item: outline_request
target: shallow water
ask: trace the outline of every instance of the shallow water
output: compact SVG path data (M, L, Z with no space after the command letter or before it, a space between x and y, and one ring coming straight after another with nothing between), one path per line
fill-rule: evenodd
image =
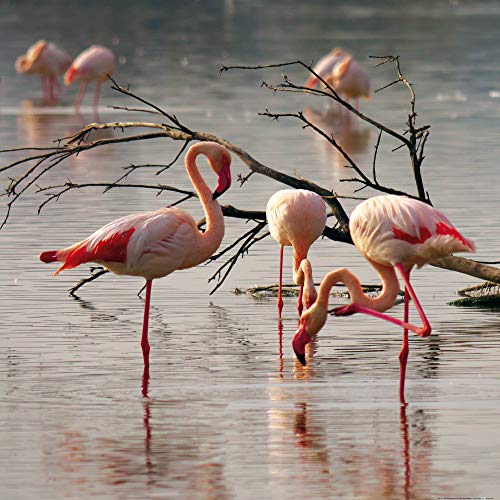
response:
M414 272L414 284L434 330L429 339L411 338L407 378L407 409L400 409L397 390L400 329L364 317L331 319L309 351L309 365L304 369L294 360L290 342L297 323L294 298L286 299L282 333L278 327L275 299L232 294L232 289L272 283L277 279L278 247L267 237L239 263L223 287L212 296L207 280L216 268L214 263L174 274L154 283L150 326L151 378L144 377L139 344L143 302L136 294L143 284L136 278L106 276L82 289L75 300L65 291L88 272L88 268L70 270L52 280L53 267L39 263L38 252L75 242L115 217L175 202L179 196L145 191L83 189L64 196L35 215L43 196L34 192L14 206L11 219L0 233L0 284L2 292L2 340L0 372L0 481L4 498L309 498L384 498L495 497L500 490L498 449L500 324L497 312L447 307L457 290L479 280L430 267ZM338 180L352 175L336 152L292 120L268 121L257 112L306 109L309 117L326 127L332 127L344 146L369 173L377 134L359 122L346 128L343 119L310 96L274 95L259 86L262 80L277 82L281 71L218 73L221 64L255 64L295 59L314 60L336 45L346 48L368 68L375 89L395 78L391 67L371 68L367 55L400 54L403 69L414 83L420 120L432 125L423 175L432 199L468 237L476 240L478 260L498 259L498 114L500 109L497 54L500 8L496 2L421 2L415 7L387 2L366 2L281 4L227 0L223 2L189 2L166 8L162 2L113 2L104 10L98 2L82 2L65 9L60 2L4 2L1 26L0 147L45 146L57 138L70 135L89 121L151 120L152 116L112 110L105 106L137 106L133 102L105 88L98 117L94 116L88 94L80 116L73 113L74 88L67 90L59 107L42 106L38 81L14 74L13 61L40 36L56 41L73 54L96 42L111 46L120 58L117 80L181 118L191 128L220 135L249 151L256 159L278 170L303 175L344 195L352 194L353 185ZM117 179L130 163L168 163L180 146L166 139L95 149L65 162L46 176L43 185L82 181L107 182ZM374 273L353 247L320 239L310 251L317 280L334 267L348 266L365 282L377 281ZM360 104L362 110L401 130L407 115L407 92L393 87ZM413 192L407 158L385 137L379 155L379 181ZM279 184L254 176L241 189L236 182L223 201L245 209L262 209ZM142 171L134 179L190 187L181 160L159 178ZM227 244L248 228L243 221L227 220ZM248 170L236 157L232 167L234 178ZM286 73L301 83L307 76L296 67ZM203 215L196 201L184 205L196 217ZM286 281L291 281L291 252L287 252ZM13 153L3 156L2 165L21 156ZM344 200L349 212L357 201ZM395 306L393 313L402 316L402 306Z

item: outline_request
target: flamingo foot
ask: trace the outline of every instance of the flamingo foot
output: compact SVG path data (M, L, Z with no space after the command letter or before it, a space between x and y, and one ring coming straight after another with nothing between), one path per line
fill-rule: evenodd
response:
M278 309L278 316L280 320L282 317L282 312L284 303L282 298L281 295L278 298L278 303L277 301Z
M406 404L404 395L405 389L405 380L407 360L409 351L409 346L404 344L399 354L400 370L400 386L399 390L400 400L401 404Z
M330 312L335 316L349 316L354 314L358 312L357 307L356 309L355 304L348 304L350 305L343 306L336 308L335 308Z
M145 368L149 368L149 360L150 346L146 339L146 342L141 342L142 351L143 355L144 364Z

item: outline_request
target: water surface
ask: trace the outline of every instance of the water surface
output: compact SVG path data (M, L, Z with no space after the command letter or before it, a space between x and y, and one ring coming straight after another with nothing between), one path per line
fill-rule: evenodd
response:
M265 238L239 263L223 287L211 297L207 280L217 267L214 263L177 273L154 283L150 330L152 374L144 379L139 343L142 320L141 279L107 276L81 290L77 300L65 291L89 271L85 266L51 279L54 268L38 262L38 252L74 243L113 218L175 202L179 195L138 191L86 189L65 195L36 216L37 207L45 198L33 191L14 207L10 221L0 233L0 284L2 292L1 434L0 476L4 498L347 498L419 498L495 496L500 489L498 448L500 325L496 311L452 308L446 305L458 289L479 282L473 278L430 267L414 272L415 287L434 329L429 339L411 338L407 378L407 409L400 409L397 389L400 330L366 317L330 320L309 352L309 365L304 369L294 361L290 342L297 323L294 298L286 299L283 326L279 329L275 299L232 294L233 289L277 281L278 248L274 241ZM331 118L322 101L305 96L273 94L260 87L261 81L279 82L280 71L218 73L221 64L255 64L298 59L313 61L336 45L351 51L368 69L375 89L395 78L391 67L372 68L368 55L398 54L416 92L420 121L433 125L423 172L432 200L469 237L477 242L479 260L498 259L498 115L500 110L497 54L500 7L494 2L422 2L412 7L391 2L317 2L313 5L226 0L169 5L159 2L112 2L105 9L97 2L3 3L0 99L0 143L2 147L47 146L52 140L72 134L89 121L150 120L152 116L112 110L105 105L137 105L106 88L97 118L86 100L79 116L71 108L77 89L67 89L60 106L50 109L41 104L39 81L16 75L12 62L39 37L53 39L75 55L93 42L111 46L120 58L116 78L180 118L193 129L215 133L248 150L258 161L284 172L297 173L348 196L356 186L339 181L353 175L342 158L325 143L291 119L274 122L257 115L258 111L306 111L309 117L332 130L360 166L370 173L377 132L356 121L346 128L341 117ZM168 163L180 146L166 139L96 149L66 161L45 177L43 185L82 181L111 182L131 163ZM348 266L365 282L375 282L377 277L353 247L320 239L310 251L317 280L334 267ZM402 131L408 105L406 89L392 87L361 104L362 110ZM379 153L378 180L414 192L404 151L390 152L397 144L385 137ZM236 182L223 201L245 209L263 209L268 198L281 185L254 175L241 189ZM133 178L138 182L163 182L191 189L181 161L158 178L144 170ZM244 221L228 220L225 241L227 245L249 226ZM300 68L290 68L286 73L300 83L307 77ZM196 218L203 216L197 201L184 204ZM234 178L248 170L236 157L233 161ZM287 252L286 281L291 281L291 252ZM20 157L14 153L4 156L2 164ZM349 212L357 201L345 200Z

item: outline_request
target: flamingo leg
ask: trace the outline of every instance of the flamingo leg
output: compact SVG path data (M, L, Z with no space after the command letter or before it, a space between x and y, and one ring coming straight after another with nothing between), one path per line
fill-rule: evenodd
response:
M401 263L397 263L395 266L400 273L405 284L406 289L408 292L415 306L423 324L423 326L415 332L420 336L427 337L431 332L431 327L429 322L418 299L414 290L410 282L410 272L405 270Z
M141 345L143 354L144 364L145 368L149 369L149 358L150 346L148 340L148 329L149 319L150 301L152 284L152 280L146 280L146 293L144 310L143 331L142 329ZM148 373L149 376L149 370Z
M404 392L405 382L406 367L409 350L408 337L408 329L404 328L403 337L403 342L402 347L399 354L400 370L400 400L401 404L405 404ZM408 324L409 318L409 292L405 287L404 302L404 322Z
M402 321L396 318L355 303L332 310L335 316L341 316L350 315L356 313L361 313L376 317L400 326L413 332L422 337L426 337L430 335L431 331L431 327L412 287L409 280L409 272L405 270L402 264L398 263L395 267L398 269L404 281L409 294L416 307L423 324L420 328L406 321Z
M40 76L42 88L42 93L43 101L46 102L48 98L48 94L46 77L43 75Z
M63 89L57 77L54 76L53 79L55 89L57 93L57 97L58 97L62 94L63 90Z
M49 100L51 104L56 102L56 99L54 91L55 83L54 85L55 76L52 75L48 77L49 85Z
M97 80L94 92L94 94L93 106L96 110L98 106L98 104L102 82L101 80Z
M301 285L300 288L298 300L297 304L297 308L299 316L303 315L302 314L303 308L303 285Z
M76 100L75 103L74 107L75 111L78 111L80 107L87 85L87 82L83 81L82 84Z
M284 248L282 244L280 247L280 264L279 281L278 300L277 305L278 303L278 311L279 317L281 320L283 306L282 291L282 282L283 264L283 260Z

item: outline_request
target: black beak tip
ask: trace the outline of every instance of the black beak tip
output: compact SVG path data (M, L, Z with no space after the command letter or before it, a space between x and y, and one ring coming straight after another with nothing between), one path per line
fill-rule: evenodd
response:
M306 366L306 359L305 354L300 354L295 351L294 351L296 356L298 360L301 364L302 366Z
M220 193L216 191L213 192L213 197L212 199L214 200L218 198L222 193Z

